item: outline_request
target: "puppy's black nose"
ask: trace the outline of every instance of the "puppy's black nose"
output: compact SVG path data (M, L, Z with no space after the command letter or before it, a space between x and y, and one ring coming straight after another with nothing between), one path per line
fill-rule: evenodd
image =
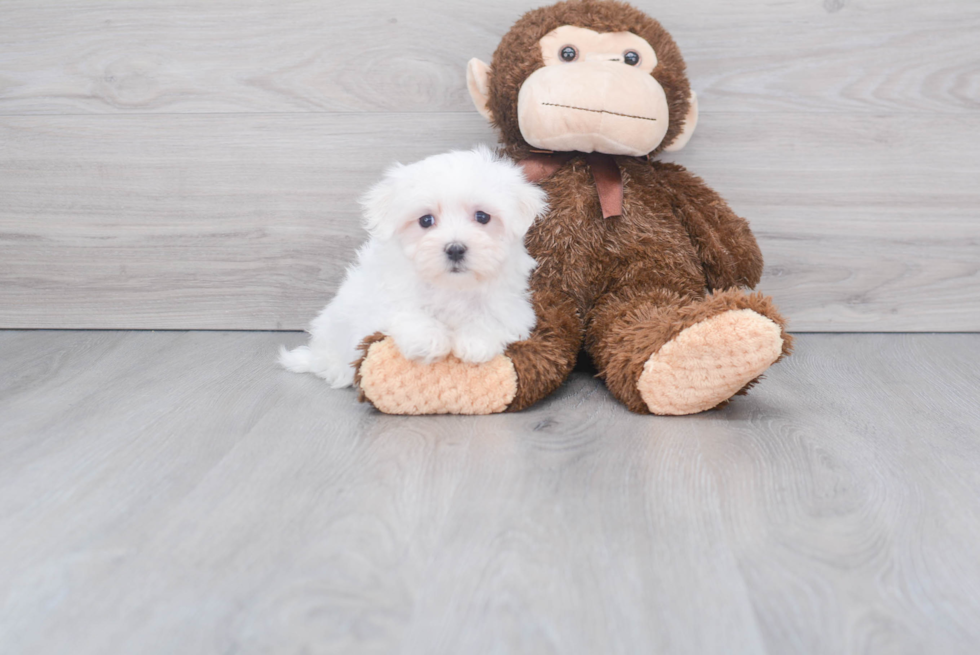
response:
M445 247L445 251L450 261L457 263L463 260L467 248L464 244L458 243L450 243Z

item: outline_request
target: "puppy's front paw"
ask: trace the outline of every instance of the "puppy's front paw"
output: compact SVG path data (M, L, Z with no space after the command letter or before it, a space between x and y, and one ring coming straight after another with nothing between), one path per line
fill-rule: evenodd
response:
M440 326L431 325L427 326L402 326L393 330L391 336L402 355L407 359L426 364L445 358L452 351L452 343L447 331Z
M463 362L472 363L486 363L504 352L504 344L496 339L489 338L483 335L465 334L456 335L452 349L452 353Z

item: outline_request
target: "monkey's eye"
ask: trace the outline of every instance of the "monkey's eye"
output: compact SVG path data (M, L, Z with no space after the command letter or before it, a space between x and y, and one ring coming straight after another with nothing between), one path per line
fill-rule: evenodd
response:
M422 216L418 219L419 225L423 228L428 228L435 224L435 218L431 214L427 214Z
M560 51L560 56L563 61L568 62L574 61L577 57L577 50L572 46L564 46Z
M492 216L482 211L475 211L475 217L477 222L484 225L490 222Z
M635 66L640 62L640 57L638 53L634 51L630 50L625 52L623 56L625 63L631 66Z

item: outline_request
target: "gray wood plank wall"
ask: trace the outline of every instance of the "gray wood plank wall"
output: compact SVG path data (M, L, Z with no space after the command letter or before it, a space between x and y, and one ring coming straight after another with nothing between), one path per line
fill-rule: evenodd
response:
M464 82L464 62L473 55L488 60L500 37L522 12L543 2L436 0L424 3L242 2L4 2L0 10L0 327L268 329L300 329L327 300L360 239L355 200L387 164L495 138L469 104ZM980 5L975 1L841 0L657 3L636 1L674 33L687 59L693 85L701 97L702 121L689 147L673 158L702 176L750 220L769 264L761 289L774 295L798 331L955 331L980 329Z

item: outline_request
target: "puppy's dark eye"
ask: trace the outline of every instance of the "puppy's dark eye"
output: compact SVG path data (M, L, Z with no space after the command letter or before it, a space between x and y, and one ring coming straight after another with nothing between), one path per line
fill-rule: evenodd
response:
M634 51L630 50L625 52L623 56L625 63L631 66L635 66L640 62L640 57L638 53Z
M577 57L577 50L572 46L564 46L560 51L560 56L563 61L568 62L574 61Z
M477 222L484 225L490 222L492 216L482 211L476 211L475 216Z
M419 225L423 228L428 228L435 224L435 218L431 214L427 214L422 216L418 219Z

